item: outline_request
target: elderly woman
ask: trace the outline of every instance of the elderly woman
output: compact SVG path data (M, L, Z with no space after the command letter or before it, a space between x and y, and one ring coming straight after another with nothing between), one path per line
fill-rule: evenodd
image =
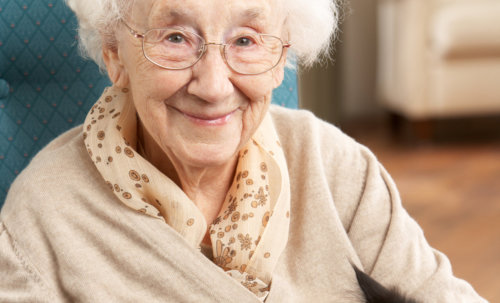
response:
M372 154L336 129L306 112L270 106L272 90L281 84L287 59L297 58L308 65L327 49L336 21L336 6L327 0L200 0L76 0L68 2L79 18L81 44L87 54L104 68L113 82L89 112L83 126L68 131L40 152L12 187L0 217L0 302L285 302L363 302L363 297L351 264L355 264L384 285L393 285L422 302L484 302L466 282L453 277L448 258L427 245L421 230L403 209L393 182Z

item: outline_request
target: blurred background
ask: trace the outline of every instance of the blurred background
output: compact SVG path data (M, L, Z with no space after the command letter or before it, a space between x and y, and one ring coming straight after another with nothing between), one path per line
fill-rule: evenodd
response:
M338 126L373 151L395 179L407 210L421 225L431 245L447 254L451 260L455 275L470 282L481 295L491 302L500 302L500 212L500 0L350 0L344 9L341 28L333 53L334 61L299 72L300 107L311 110L318 116Z

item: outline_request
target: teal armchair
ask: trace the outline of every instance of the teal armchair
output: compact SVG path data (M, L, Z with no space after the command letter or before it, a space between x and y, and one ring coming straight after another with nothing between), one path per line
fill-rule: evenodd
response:
M76 28L77 24L76 18L62 0L0 0L0 208L3 203L11 183L35 154L49 142L63 132L82 123L88 111L100 95L104 88L110 85L109 79L99 72L98 68L93 62L82 59L78 53ZM273 92L273 103L292 108L296 108L298 104L297 89L297 78L294 70L286 69L284 83Z

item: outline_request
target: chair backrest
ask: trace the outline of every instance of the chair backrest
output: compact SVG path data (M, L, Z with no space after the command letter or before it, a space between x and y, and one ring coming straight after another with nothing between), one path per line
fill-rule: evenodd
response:
M62 0L0 0L0 207L13 180L37 152L55 137L70 128L81 124L90 108L98 98L105 87L110 85L109 79L99 72L98 67L92 62L83 59L78 55L76 27L77 23L75 16ZM297 79L295 71L287 69L283 84L273 92L273 103L292 108L298 107L297 86Z

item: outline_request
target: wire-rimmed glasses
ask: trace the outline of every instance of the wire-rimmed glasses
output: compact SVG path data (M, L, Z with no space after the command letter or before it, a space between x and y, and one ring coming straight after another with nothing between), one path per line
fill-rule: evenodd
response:
M134 37L142 39L142 46L144 57L154 64L162 68L172 70L181 70L191 67L199 61L207 50L209 45L216 45L220 47L221 55L228 66L236 73L248 75L256 75L264 73L272 69L280 62L285 48L291 47L290 43L285 43L278 37L269 34L253 33L249 33L241 34L231 38L225 43L217 43L207 42L199 35L190 31L179 28L155 28L147 30L145 33L140 33L129 26L126 22L122 20L123 23Z

